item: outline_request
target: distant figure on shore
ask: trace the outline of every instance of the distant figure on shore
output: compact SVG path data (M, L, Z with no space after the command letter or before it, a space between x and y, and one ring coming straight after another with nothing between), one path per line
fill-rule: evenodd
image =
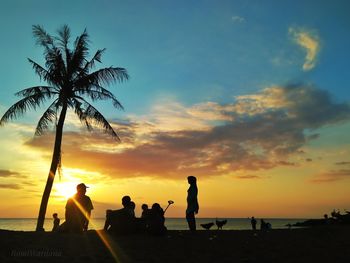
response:
M52 232L57 232L59 228L60 220L58 217L58 215L59 214L55 213L53 215L53 225Z
M64 224L62 224L62 232L80 232L87 231L88 229L89 220L91 215L91 211L93 210L93 206L90 198L86 194L85 196L87 186L83 183L77 185L77 193L72 197L68 199L66 206L65 216L66 220Z
M251 225L253 230L257 230L256 229L257 220L253 217L255 216L251 217Z
M131 200L130 196L124 196L122 199L122 204L123 208L116 210L107 210L106 213L106 219L104 227L104 230L108 231L114 234L128 234L133 232L135 228L135 218L134 213L135 203L131 201Z
M196 182L196 177L192 176L188 176L187 178L190 185L189 190L188 188L187 200L186 219L188 223L189 228L192 232L196 231L196 227L195 214L197 214L199 210L199 206L197 198L198 192L198 190Z
M260 221L261 226L260 224L260 229L263 230L270 230L272 227L270 223L266 222L262 219Z

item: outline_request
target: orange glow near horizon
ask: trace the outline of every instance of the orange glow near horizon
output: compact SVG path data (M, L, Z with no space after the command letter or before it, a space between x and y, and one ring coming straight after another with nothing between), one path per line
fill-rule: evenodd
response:
M246 140L246 145L241 146L241 142L234 138L235 144L228 146L222 143L206 144L206 140L216 131L204 120L206 115L214 119L224 118L220 113L233 107L258 115L267 108L266 104L275 107L289 106L291 103L274 103L285 91L278 88L265 90L256 96L240 98L242 103L224 107L214 103L205 103L189 109L175 103L174 110L181 112L174 117L176 126L171 126L172 110L153 116L160 121L151 125L138 119L132 125L119 127L125 134L123 143L115 144L99 133L89 134L78 130L70 119L68 123L74 127L63 135L62 154L62 175L56 174L49 202L46 216L50 217L56 211L62 219L67 199L75 193L77 184L84 183L88 186L87 194L92 200L95 209L91 212L93 218L105 218L105 209L117 209L121 207L121 198L128 194L136 204L136 215L140 216L142 203L146 203L150 206L157 201L165 209L168 200L174 200L175 204L166 213L166 217L185 217L186 198L188 186L186 178L189 174L196 176L198 180L200 207L198 217L264 217L304 218L319 217L335 209L349 209L350 200L346 183L349 179L350 152L347 142L350 123L338 124L337 129L327 127L317 130L321 135L314 135L312 140L305 142L293 154L281 152L279 147L284 146L284 140L277 137L277 141L270 137L255 141ZM52 152L53 133L38 137L32 137L33 126L21 124L10 124L0 129L0 144L5 146L0 161L1 173L4 183L1 184L0 198L6 201L0 205L0 217L36 217L45 183ZM262 102L256 112L250 109L255 105L248 100L254 100ZM255 133L259 133L263 129L270 129L270 125L262 126L257 125ZM246 137L244 126L237 136ZM234 156L233 160L227 161L227 155ZM240 157L240 151L244 152L246 157ZM188 126L193 120L196 125ZM222 130L219 135L226 131Z

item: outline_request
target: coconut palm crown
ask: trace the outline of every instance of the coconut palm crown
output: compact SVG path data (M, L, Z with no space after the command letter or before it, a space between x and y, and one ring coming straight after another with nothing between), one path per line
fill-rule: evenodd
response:
M36 25L32 28L37 44L44 48L45 66L42 66L30 59L28 59L36 74L48 84L46 85L30 87L20 91L15 94L21 99L10 107L1 118L0 125L1 125L22 115L29 110L35 110L39 107L48 102L50 104L39 120L36 127L35 135L39 136L49 129L50 124L54 124L56 129L55 141L51 165L40 207L36 230L39 231L43 230L44 221L48 202L57 168L60 164L61 156L61 147L64 123L67 111L69 109L73 110L83 124L90 130L95 126L99 126L107 133L117 140L120 138L106 119L89 101L110 100L116 109L123 109L122 105L113 94L104 87L115 82L121 82L129 79L129 76L125 68L115 67L109 67L100 69L93 71L97 62L101 64L101 58L105 49L98 50L89 60L89 36L86 30L79 36L75 40L71 49L69 48L70 32L69 26L65 25L57 31L57 36L52 36L46 32L42 26Z

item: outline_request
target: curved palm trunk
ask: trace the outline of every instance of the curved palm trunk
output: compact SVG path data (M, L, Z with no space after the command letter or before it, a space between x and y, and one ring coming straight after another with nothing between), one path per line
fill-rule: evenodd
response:
M44 225L45 216L47 208L48 202L52 187L55 175L60 159L61 146L63 131L63 127L66 115L67 109L67 104L64 104L62 108L56 130L55 142L51 165L44 192L42 198L39 213L37 222L36 231L44 231L43 225Z

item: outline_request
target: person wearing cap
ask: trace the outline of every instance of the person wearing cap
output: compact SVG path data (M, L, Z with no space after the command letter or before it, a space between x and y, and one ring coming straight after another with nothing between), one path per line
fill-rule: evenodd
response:
M87 231L88 227L89 221L93 207L91 200L89 196L85 195L87 186L83 183L77 185L77 193L72 197L68 199L66 206L65 219L66 217L66 228L67 232L78 232Z

